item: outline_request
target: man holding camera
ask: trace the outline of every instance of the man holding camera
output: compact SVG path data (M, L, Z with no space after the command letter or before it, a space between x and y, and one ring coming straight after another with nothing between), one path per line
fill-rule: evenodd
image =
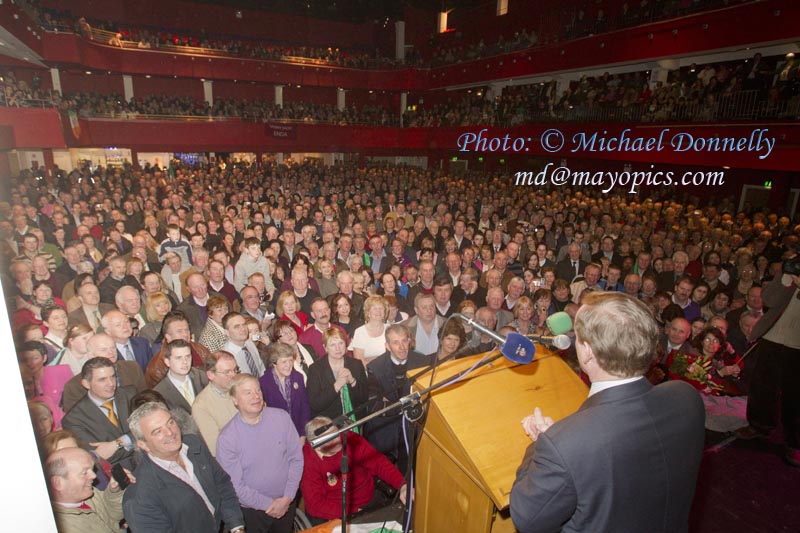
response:
M762 301L769 309L754 327L752 338L758 339L758 346L750 356L756 358L748 395L747 418L750 425L737 432L737 436L746 439L766 437L777 425L780 410L786 442L785 461L792 466L800 468L800 392L795 381L800 369L800 294L800 265L797 256L784 262L782 277L767 284L762 291Z

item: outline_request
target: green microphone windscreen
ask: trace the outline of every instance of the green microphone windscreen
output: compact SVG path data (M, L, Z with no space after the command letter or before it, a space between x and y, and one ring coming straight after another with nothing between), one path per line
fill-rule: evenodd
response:
M546 324L553 336L565 334L572 330L573 325L570 317L567 313L562 311L563 312L557 312L553 314L546 319Z

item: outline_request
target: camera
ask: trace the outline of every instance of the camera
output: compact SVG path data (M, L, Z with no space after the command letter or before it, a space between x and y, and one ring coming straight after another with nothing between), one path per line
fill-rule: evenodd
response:
M260 333L255 334L251 335L251 341L254 342L259 342L262 338L262 334Z
M782 268L783 273L793 275L800 275L800 257L797 256L783 261Z

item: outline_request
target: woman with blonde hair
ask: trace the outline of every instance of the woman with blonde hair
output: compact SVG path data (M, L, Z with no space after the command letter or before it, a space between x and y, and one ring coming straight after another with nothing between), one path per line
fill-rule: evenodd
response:
M385 298L378 296L370 296L364 301L363 308L365 323L355 330L350 347L355 358L363 362L365 366L372 360L386 351L385 337L386 323L389 311L389 305Z
M145 302L145 313L146 323L139 331L138 336L147 339L151 345L157 340L161 332L164 317L172 311L172 302L166 294L160 291L157 291L147 295Z
M308 316L300 310L300 303L293 291L284 291L279 296L276 305L276 315L281 319L288 320L294 327L298 335L309 326Z
M28 400L27 404L36 439L41 440L56 428L53 413L47 403L39 400Z
M534 304L532 300L526 296L523 296L518 299L513 311L514 319L509 326L514 328L517 332L523 335L531 335L536 334L537 324L535 320Z
M334 265L330 260L323 258L317 261L315 279L319 287L320 295L325 298L338 292L338 289L334 273Z
M160 227L157 219L154 215L149 215L144 218L144 231L153 242L160 243L166 238L166 233L164 229Z

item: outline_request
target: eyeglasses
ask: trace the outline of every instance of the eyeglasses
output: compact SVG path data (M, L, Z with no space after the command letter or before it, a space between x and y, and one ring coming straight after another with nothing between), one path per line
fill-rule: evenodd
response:
M223 371L214 370L214 373L226 376L230 376L240 374L241 371L239 367L237 367L234 369Z
M710 337L703 340L704 343L715 343L719 344L720 342L720 340L716 338Z

